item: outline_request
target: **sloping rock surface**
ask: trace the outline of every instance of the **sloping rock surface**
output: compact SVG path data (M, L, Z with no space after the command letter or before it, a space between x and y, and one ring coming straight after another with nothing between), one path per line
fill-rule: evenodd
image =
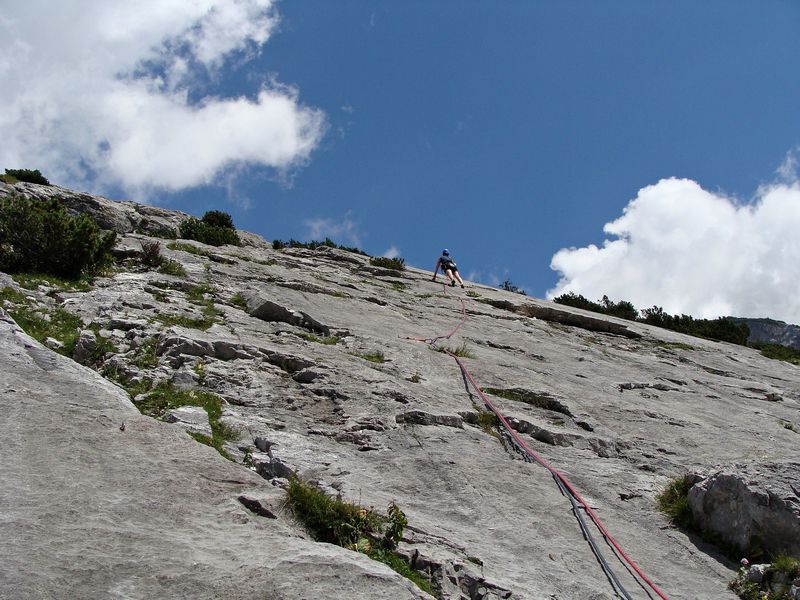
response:
M354 552L307 540L281 509L282 492L248 470L223 459L216 451L197 443L176 428L139 414L124 391L87 369L38 345L0 312L0 389L4 416L0 423L0 436L3 440L3 460L0 472L0 597L9 599L46 598L282 598L409 598L429 597L388 568ZM281 516L269 519L247 507L256 503Z
M577 488L627 553L671 600L734 599L726 585L737 568L702 540L673 528L656 508L656 498L669 481L690 471L698 476L697 490L722 471L746 481L748 493L782 499L793 527L800 456L800 369L745 348L699 339L473 284L455 291L431 282L429 271L375 269L365 257L331 248L273 250L265 240L244 233L248 246L212 248L193 242L195 253L162 244L162 254L186 268L186 277L168 276L137 263L137 250L154 230L185 217L167 212L147 226L147 207L104 200L111 205L105 222L140 219L117 229L127 258L113 276L98 278L87 292L42 286L28 291L0 273L0 286L13 288L44 312L60 307L79 316L85 326L79 353L87 368L36 345L4 318L0 353L4 454L0 478L0 590L11 590L9 597L122 597L415 598L425 595L388 569L358 554L310 541L281 508L285 478L294 474L348 500L382 511L393 500L409 517L400 553L436 583L443 599L600 600L616 596L580 531L570 505L544 467L523 459L506 434L485 418L486 406L451 357L424 342L454 332L435 346L466 354L462 361L518 434ZM230 462L186 435L186 419L170 425L139 415L125 392L97 374L131 385L148 381L213 392L225 400L222 420L242 435L225 449L241 465ZM605 555L634 599L649 597L604 544ZM215 311L207 330L193 326L212 307ZM753 528L774 516L767 510L747 525ZM99 357L93 347L101 338L109 349ZM28 183L14 191L45 194ZM67 200L79 211L81 194ZM100 210L91 196L86 211Z

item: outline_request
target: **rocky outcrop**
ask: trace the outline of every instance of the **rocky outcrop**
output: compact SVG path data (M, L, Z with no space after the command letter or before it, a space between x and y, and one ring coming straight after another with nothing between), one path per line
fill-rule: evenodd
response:
M71 209L97 213L118 231L118 270L81 290L46 283L27 289L0 273L7 314L68 312L82 321L72 361L28 339L7 318L0 323L0 396L5 404L0 430L5 459L0 463L0 589L11 597L426 598L397 574L355 552L313 542L283 508L287 478L295 475L349 501L381 510L394 500L410 521L397 551L435 583L443 600L614 598L614 592L586 542L569 504L547 470L523 457L453 359L423 341L449 333L466 314L464 324L440 346L463 350L462 362L521 439L569 479L627 552L671 600L734 599L726 585L737 567L692 535L674 528L656 508L656 498L668 482L688 472L703 474L694 492L697 510L709 525L735 520L742 544L765 536L788 543L797 521L791 496L800 461L800 369L747 348L707 341L469 283L465 292L430 282L430 272L410 267L400 273L370 267L368 257L334 248L274 250L264 239L240 231L245 247L161 246L162 255L182 265L186 276L163 274L140 262L141 248L161 226L175 228L185 215L68 192L2 184L0 193L71 194ZM219 422L240 434L223 447L231 461L189 437L210 427L205 411L172 408L161 421L138 414L129 395L169 384L184 392L209 392L221 399ZM634 598L646 597L628 570L608 551L606 557ZM68 353L69 343L51 337L46 345Z
M768 556L786 555L800 557L800 463L788 462L784 463L760 463L739 464L714 473L694 484L689 493L689 501L693 516L700 528L717 536L726 543L736 547L744 556L753 550L766 552Z

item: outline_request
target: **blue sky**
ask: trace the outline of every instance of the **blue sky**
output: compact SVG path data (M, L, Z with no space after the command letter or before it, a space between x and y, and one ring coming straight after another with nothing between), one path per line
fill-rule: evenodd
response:
M164 0L136 9L66 2L43 27L36 6L11 8L0 20L4 55L22 58L0 62L4 80L21 82L1 93L0 133L8 142L0 152L1 168L39 168L55 183L120 199L132 198L198 215L215 208L230 212L237 226L273 239L330 238L377 255L398 254L409 264L431 270L441 249L448 246L466 278L495 285L507 278L537 298L572 290L595 300L603 295L699 316L767 316L800 323L800 268L797 261L800 196L796 155L800 144L800 3L793 1L488 1L245 0L238 5L207 0L192 9ZM39 80L22 77L38 60L68 66ZM51 32L69 30L53 43Z

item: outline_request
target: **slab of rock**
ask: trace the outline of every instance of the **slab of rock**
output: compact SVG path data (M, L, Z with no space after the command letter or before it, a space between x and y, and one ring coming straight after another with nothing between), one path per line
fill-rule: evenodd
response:
M364 600L431 599L406 579L362 554L307 540L285 514L272 519L260 506L269 497L278 506L283 492L270 486L256 474L233 463L169 425L141 415L122 390L91 371L38 345L0 311L0 393L4 413L0 428L4 454L0 467L0 597L18 600L49 598L209 598L244 599L352 598Z

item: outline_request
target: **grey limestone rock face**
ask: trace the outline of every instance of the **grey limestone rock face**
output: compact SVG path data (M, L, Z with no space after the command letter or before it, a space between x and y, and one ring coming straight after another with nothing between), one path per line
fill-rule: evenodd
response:
M114 347L86 368L30 340L5 316L0 323L0 437L5 457L0 464L0 588L12 598L70 597L167 598L426 598L411 582L362 554L313 541L284 509L286 479L294 475L348 501L382 512L394 501L409 519L397 551L438 586L442 600L555 600L616 597L550 471L521 451L453 359L424 341L454 332L438 346L468 351L461 361L520 439L570 481L632 559L671 600L735 600L727 585L738 567L696 537L673 527L657 509L656 496L675 478L691 472L704 476L692 492L693 504L709 523L735 522L728 533L746 544L757 535L794 548L800 453L800 368L764 357L752 349L699 339L470 283L454 290L430 281L431 272L410 267L396 273L370 267L368 257L332 248L275 250L262 238L240 231L246 245L198 253L162 246L164 256L182 265L186 276L166 275L136 263L135 251L113 275L97 278L90 290L22 289L28 302L44 312L60 307L79 317L85 331L100 331ZM221 421L241 435L224 446L233 463L189 437L181 427L140 415L126 392L101 373L140 394L142 386L168 384L221 397ZM71 209L100 213L105 224L132 232L120 241L132 249L160 226L177 227L184 214L72 193ZM634 598L648 597L595 531L605 556ZM22 185L11 191L43 195L69 192ZM20 290L11 277L0 273L0 285ZM190 424L185 410L172 415Z
M281 508L282 492L251 471L226 460L211 449L195 442L180 430L139 414L124 391L78 364L50 352L55 361L44 369L36 355L43 350L0 311L0 389L4 413L0 426L5 455L0 467L0 503L4 507L0 527L0 597L18 600L49 598L260 598L290 599L303 598L416 599L431 598L391 570L357 553L308 540Z

